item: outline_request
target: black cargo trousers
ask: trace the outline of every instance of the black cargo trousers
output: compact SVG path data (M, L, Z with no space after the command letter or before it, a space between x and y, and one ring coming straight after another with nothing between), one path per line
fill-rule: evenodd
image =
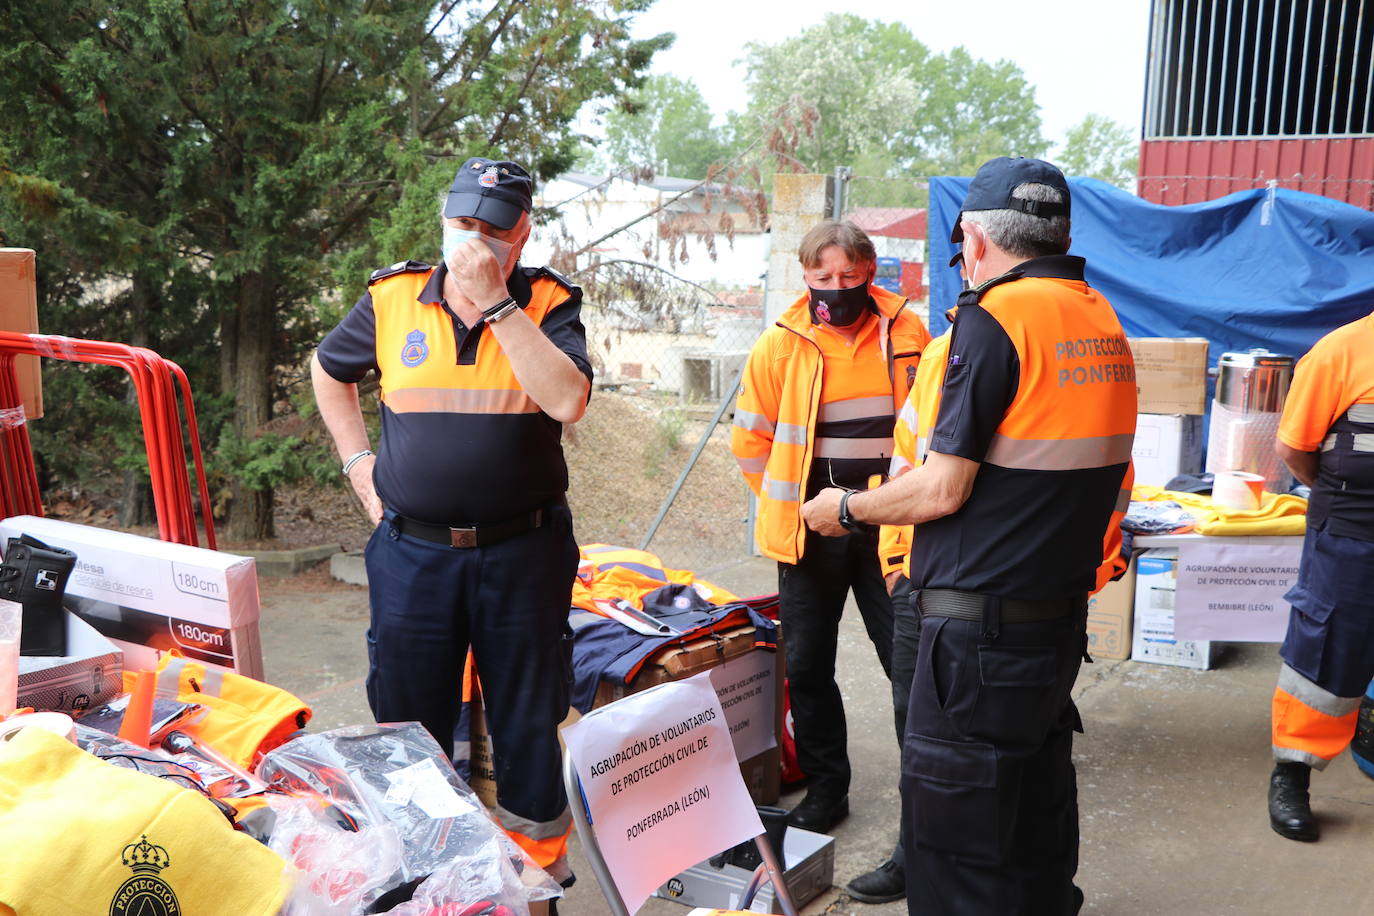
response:
M1076 777L1071 759L1073 731L1083 729L1070 693L1086 650L1086 598L1067 615L1053 620L997 624L926 614L922 618L902 756L902 792L909 913L1071 916L1081 905L1081 894L1074 885L1079 843Z

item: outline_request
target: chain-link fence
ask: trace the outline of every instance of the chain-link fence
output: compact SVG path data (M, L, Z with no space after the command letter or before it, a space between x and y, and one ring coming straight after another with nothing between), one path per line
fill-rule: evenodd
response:
M571 473L570 494L579 542L644 547L658 554L668 566L693 570L704 576L749 554L749 493L729 450L729 428L736 378L764 323L763 282L768 246L762 215L741 200L700 183L660 177L568 175L544 187L542 203L559 216L541 226L532 242L532 254L564 265L584 291L583 319L597 384L586 417L569 431L565 448Z
M566 447L571 475L570 493L580 542L646 546L670 566L691 569L705 577L753 552L750 496L729 450L729 428L738 374L764 325L768 246L762 220L722 223L730 201L703 204L703 194L687 194L676 207L663 207L662 191L647 195L641 186L617 189L613 181L578 176L575 185L554 192L566 196L557 230L563 251L575 251L594 240L596 256L582 256L573 277L585 290L583 317L597 382L587 417L570 431ZM879 255L877 283L904 296L925 316L927 296L926 261L924 187L910 180L854 176L842 186L841 212L872 236ZM626 227L607 234L602 227Z

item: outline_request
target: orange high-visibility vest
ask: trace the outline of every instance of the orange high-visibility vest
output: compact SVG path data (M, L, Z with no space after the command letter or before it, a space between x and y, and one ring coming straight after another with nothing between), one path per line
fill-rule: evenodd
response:
M747 483L759 498L755 535L761 553L781 562L796 563L803 554L806 528L800 510L815 452L815 429L822 403L823 354L804 294L784 313L774 327L766 329L751 351L741 383L732 430L731 447ZM922 353L931 336L907 300L880 287L869 286L878 311L877 358L886 359L894 414L901 406L915 378Z

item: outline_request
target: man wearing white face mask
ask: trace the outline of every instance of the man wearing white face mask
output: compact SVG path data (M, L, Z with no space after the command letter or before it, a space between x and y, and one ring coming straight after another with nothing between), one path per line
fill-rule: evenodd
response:
M731 447L748 483L759 497L756 537L761 552L778 561L780 605L793 722L800 766L809 778L807 797L790 812L789 824L824 833L847 815L850 777L844 707L834 676L838 625L851 589L885 676L890 674L894 613L883 574L900 572L902 556L879 558L876 526L856 526L834 538L808 533L801 517L801 501L828 486L864 489L871 477L887 473L895 418L914 380L921 353L930 336L914 308L903 297L874 285L877 251L868 236L851 222L824 222L808 232L797 249L808 290L758 340L749 357L738 398Z
M578 554L565 494L569 477L560 443L562 424L576 422L584 414L592 376L580 315L581 291L547 268L523 268L517 261L530 232L532 178L517 163L472 157L458 171L443 207L443 262L435 267L410 260L374 272L362 298L320 345L311 368L319 409L343 460L343 470L376 527L366 551L371 607L367 693L376 721L419 720L460 766L469 750L454 741L465 655L473 649L494 749L498 803L494 812L508 833L557 879L567 879L566 840L571 824L561 781L556 727L568 710L570 632L566 621ZM371 452L355 386L371 370L380 377L382 433L376 456Z

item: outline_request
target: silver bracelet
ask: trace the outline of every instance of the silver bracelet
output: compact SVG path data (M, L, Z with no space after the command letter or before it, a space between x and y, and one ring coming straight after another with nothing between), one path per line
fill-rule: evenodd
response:
M375 454L369 449L364 449L349 457L344 463L341 472L343 476L347 477L353 466L365 457Z

